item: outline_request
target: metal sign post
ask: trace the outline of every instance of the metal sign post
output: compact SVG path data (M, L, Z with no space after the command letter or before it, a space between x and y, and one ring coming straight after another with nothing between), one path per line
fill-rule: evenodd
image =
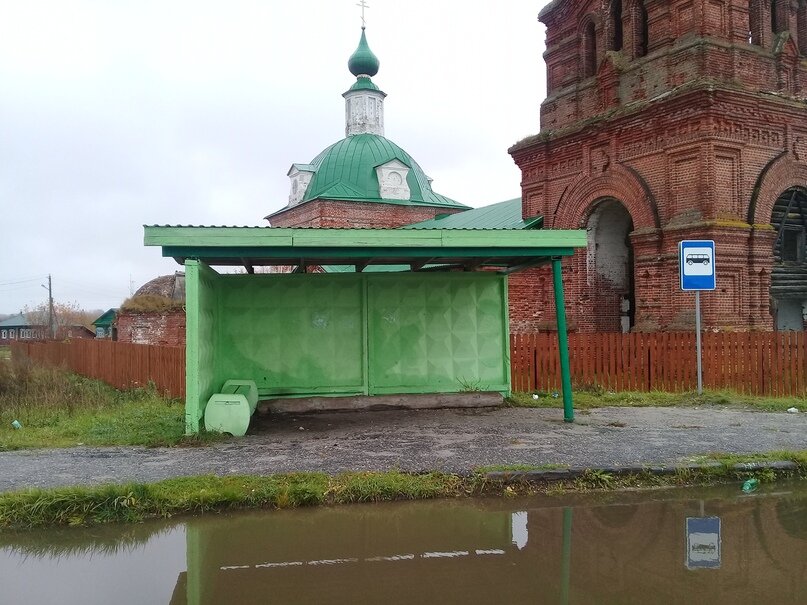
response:
M679 243L679 268L681 289L685 291L695 291L696 354L697 358L697 384L698 394L702 395L702 365L701 332L700 290L714 290L716 286L715 259L715 245L713 240L686 240Z
M695 292L695 312L696 334L697 375L697 391L700 396L702 393L702 354L701 331L700 295L700 289Z

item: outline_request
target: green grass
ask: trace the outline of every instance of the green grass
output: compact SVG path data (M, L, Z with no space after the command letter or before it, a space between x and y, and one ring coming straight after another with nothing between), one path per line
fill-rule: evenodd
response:
M75 525L114 522L135 522L152 517L168 517L178 514L237 508L285 508L325 504L337 504L460 496L468 485L457 475L434 473L416 475L393 471L385 473L347 473L332 477L322 473L298 473L266 477L246 476L219 477L209 476L173 479L151 484L108 485L89 488L61 488L46 490L28 490L0 495L0 527L29 527L55 525Z
M693 462L718 462L726 466L731 466L736 464L745 463L785 461L792 461L807 469L807 450L780 450L757 454L747 454L739 455L735 454L713 453L708 454L693 459Z
M0 450L10 450L49 447L121 445L169 446L189 442L184 433L184 404L180 401L163 398L151 385L127 391L119 391L101 382L84 378L57 368L42 367L25 363L11 363L0 360ZM205 435L192 441L204 441L219 438L216 436ZM22 425L22 429L14 429L11 424L15 419Z
M248 508L288 508L306 506L476 496L508 496L542 493L558 495L567 492L610 491L625 489L710 485L756 478L765 483L782 478L807 478L807 450L791 452L779 452L766 455L767 459L792 460L800 464L796 471L752 470L735 470L732 464L762 460L760 456L722 456L714 453L703 459L722 461L721 465L699 469L683 469L673 475L659 475L647 472L622 475L593 469L576 478L556 481L496 480L486 477L487 467L465 476L437 472L414 474L397 471L381 472L354 472L331 476L324 473L298 473L269 476L201 476L172 479L150 484L131 484L27 490L0 494L0 528L22 529L41 526L82 525L112 522L138 522L150 518ZM536 470L522 465L499 467L509 470Z
M575 390L573 394L575 409L583 410L612 406L617 407L689 407L713 405L745 407L765 411L784 411L794 406L802 411L807 411L807 399L799 397L771 397L748 395L727 391L706 391L700 396L693 392L683 393L673 393L656 391L646 392L608 392L598 388L582 390ZM506 401L506 405L514 407L547 408L562 407L562 399L550 393L536 392L538 393L515 393Z
M6 345L0 345L0 361L6 360L10 360L11 356L10 350L10 346Z

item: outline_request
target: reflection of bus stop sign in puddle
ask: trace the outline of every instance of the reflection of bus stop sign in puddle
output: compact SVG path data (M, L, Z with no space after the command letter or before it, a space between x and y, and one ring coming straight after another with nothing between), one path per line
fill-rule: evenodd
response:
M695 263L709 264L710 260L708 254L690 254L686 256L686 261L689 266Z
M686 543L687 555L686 565L688 569L710 569L720 568L721 562L721 522L719 517L697 517L686 519L686 533L687 539Z

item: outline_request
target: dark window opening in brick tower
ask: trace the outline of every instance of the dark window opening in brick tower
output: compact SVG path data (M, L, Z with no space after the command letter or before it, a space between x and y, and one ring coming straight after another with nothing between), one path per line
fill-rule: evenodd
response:
M799 52L803 55L807 55L807 0L800 0L797 11L797 37Z
M791 188L781 194L774 205L771 222L777 234L774 246L774 261L771 277L771 306L774 312L776 330L804 330L804 309L807 304L807 218L807 188Z
M772 0L771 3L770 18L771 16L771 28L772 32L777 33L777 0Z
M583 33L582 56L582 77L587 78L592 76L596 73L597 61L596 32L594 21L588 21L584 27Z
M612 0L611 6L610 17L612 32L612 38L610 46L610 50L619 51L623 49L623 36L622 13L622 0Z
M642 0L635 0L633 9L634 15L636 46L636 56L641 57L646 56L648 52L649 42L648 16Z
M789 0L772 0L771 3L770 15L771 19L771 31L775 34L780 33L788 29Z
M596 202L587 222L588 241L586 261L586 290L585 294L592 302L591 308L596 309L592 317L594 332L628 332L633 327L635 318L634 257L629 237L633 229L633 222L625 206L617 200L609 198Z

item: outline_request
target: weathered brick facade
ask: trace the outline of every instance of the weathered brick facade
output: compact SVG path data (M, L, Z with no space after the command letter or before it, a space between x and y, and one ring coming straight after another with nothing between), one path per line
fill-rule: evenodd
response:
M693 294L679 291L677 245L681 239L712 239L716 242L718 290L702 295L703 318L706 329L742 330L773 329L777 302L769 295L777 231L771 223L775 203L785 191L807 189L807 3L803 0L555 0L539 16L547 27L548 96L541 107L541 132L515 145L510 152L522 172L524 217L544 214L547 228L588 228L590 245L564 265L571 327L581 331L642 330L674 330L693 326ZM514 331L541 329L553 325L551 275L538 270L512 278L511 317ZM601 209L615 199L628 214L623 218ZM600 245L615 255L622 269L601 255ZM630 242L617 242L623 228Z
M186 321L184 309L179 309L171 312L157 312L127 313L119 315L117 319L118 341L131 343L167 346L184 346Z
M451 214L462 210L462 208L450 208L410 205L322 200L313 200L303 204L286 209L268 217L272 226L277 227L361 228L391 228L431 219L440 214Z

